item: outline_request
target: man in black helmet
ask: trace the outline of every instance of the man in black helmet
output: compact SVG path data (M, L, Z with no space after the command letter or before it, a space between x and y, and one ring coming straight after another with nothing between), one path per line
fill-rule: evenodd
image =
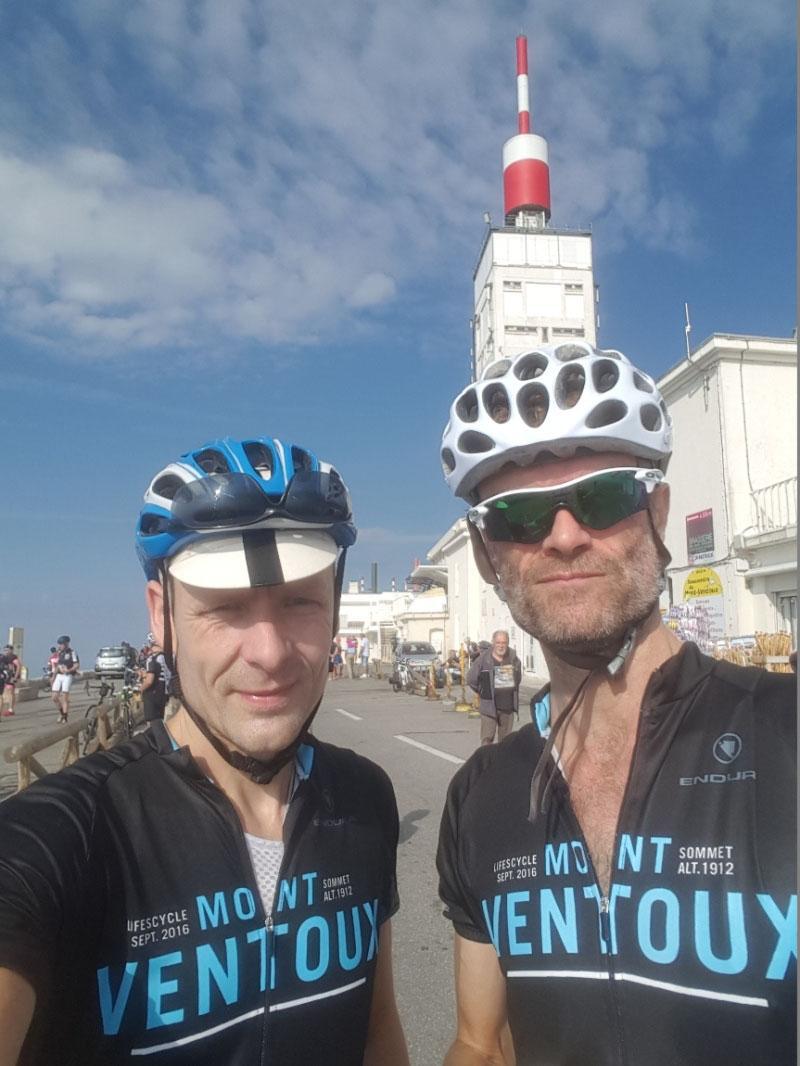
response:
M38 783L0 807L0 1064L113 1064L144 1056L152 1063L222 1066L237 1063L409 1066L393 992L390 919L397 907L395 864L399 820L391 785L382 770L359 755L315 740L308 729L323 696L330 639L336 630L345 549L355 538L348 495L335 471L293 446L265 438L243 442L226 439L185 455L152 480L137 529L137 547L146 572L151 630L178 684L180 708L167 724L155 719L148 731Z
M769 1066L794 1062L796 967L794 693L791 678L714 661L662 625L658 603L669 556L663 543L669 498L663 476L671 450L671 424L654 382L620 355L576 344L544 347L496 367L455 401L441 454L450 486L471 505L468 521L477 563L484 579L499 587L517 623L541 642L551 678L543 714L496 746L481 748L455 776L443 816L438 857L441 894L455 929L458 1029L446 1066L488 1063L680 1066ZM509 415L498 423L492 412L500 389Z

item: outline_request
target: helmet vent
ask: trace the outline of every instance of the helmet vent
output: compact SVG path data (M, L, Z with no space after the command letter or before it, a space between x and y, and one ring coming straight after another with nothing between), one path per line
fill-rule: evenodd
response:
M446 474L451 474L455 468L455 459L452 450L448 448L443 448L441 454L442 463Z
M169 526L169 520L163 516L148 513L142 515L140 522L140 531L142 535L147 536L156 535L165 532Z
M291 452L292 461L295 471L309 471L312 467L312 463L310 455L304 450L292 445Z
M473 422L477 421L479 412L478 401L476 392L474 388L470 388L459 398L456 404L456 412L459 418L464 422Z
M497 423L506 423L510 416L510 404L508 394L505 388L499 384L494 384L483 389L482 398L484 407L492 420Z
M616 361L622 361L623 357L619 351L612 349L604 349L600 351L604 357L610 358Z
M472 454L477 454L491 451L494 447L494 443L492 439L485 434L472 430L464 432L459 438L458 445L459 450L465 453Z
M623 401L616 399L608 399L597 405L586 418L585 425L589 428L595 429L614 424L625 418L628 413L628 407Z
M153 484L151 490L155 494L169 500L173 499L178 489L182 487L184 483L176 474L168 474L156 479Z
M548 358L544 353L538 352L532 352L521 356L514 362L514 373L517 378L521 380L531 380L540 376L546 369L548 365Z
M194 454L194 459L197 464L204 472L209 474L224 473L230 472L230 467L224 455L220 452L214 449L208 448Z
M268 480L272 477L273 471L273 458L271 450L263 443L259 441L243 442L243 450L248 460L258 475L264 480Z
M656 431L660 429L663 421L661 412L657 406L653 404L644 404L640 411L640 417L643 427L650 431Z
M556 348L554 354L557 359L562 362L568 362L587 357L588 351L583 347L576 344L563 344Z
M555 396L556 402L561 409L568 409L574 407L580 399L585 385L585 373L582 367L578 366L563 367L559 374L555 386Z
M488 380L502 377L508 370L512 362L508 359L501 359L490 364L485 370L482 376L482 380Z
M652 394L654 391L654 386L649 380L637 371L634 371L633 378L635 386L638 390Z
M594 362L592 368L592 375L595 388L598 393L602 393L610 391L616 384L619 379L619 367L615 362L608 360L601 360Z
M549 398L547 390L541 385L532 384L522 388L518 394L517 401L520 414L525 423L532 428L536 428L542 425L547 415L549 407Z

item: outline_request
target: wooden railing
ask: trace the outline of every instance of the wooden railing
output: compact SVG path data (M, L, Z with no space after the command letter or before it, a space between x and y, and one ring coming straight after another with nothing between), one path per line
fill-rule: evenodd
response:
M79 736L97 721L96 734L84 754L90 754L94 751L109 748L125 736L121 711L121 698L117 697L106 704L100 704L92 709L80 720L45 730L25 741L5 749L3 756L6 763L17 763L17 792L29 786L33 777L42 778L50 772L43 767L36 757L41 751L66 740L60 763L62 769L80 759ZM139 721L135 712L138 708L134 705L134 725Z

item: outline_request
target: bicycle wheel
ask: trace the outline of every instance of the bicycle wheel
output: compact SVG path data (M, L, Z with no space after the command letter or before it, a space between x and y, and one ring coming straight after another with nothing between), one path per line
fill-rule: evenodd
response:
M96 738L97 730L97 716L95 715L88 724L83 734L83 742L82 755L90 754L90 746L92 751L96 750L97 744ZM99 704L93 704L88 707L85 713L85 717L89 718L90 712L98 710Z
M134 727L132 708L131 701L126 701L124 705L124 726L127 737L129 738L133 737Z

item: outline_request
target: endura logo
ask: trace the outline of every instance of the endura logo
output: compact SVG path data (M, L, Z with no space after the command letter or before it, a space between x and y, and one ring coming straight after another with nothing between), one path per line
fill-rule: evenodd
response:
M679 777L679 784L682 786L689 786L707 784L722 784L741 781L756 780L756 772L751 770L733 772L731 773L711 773L693 776Z
M742 748L742 742L740 737L734 733L725 733L718 737L713 746L712 752L715 759L721 764L728 765L735 761L741 752Z

